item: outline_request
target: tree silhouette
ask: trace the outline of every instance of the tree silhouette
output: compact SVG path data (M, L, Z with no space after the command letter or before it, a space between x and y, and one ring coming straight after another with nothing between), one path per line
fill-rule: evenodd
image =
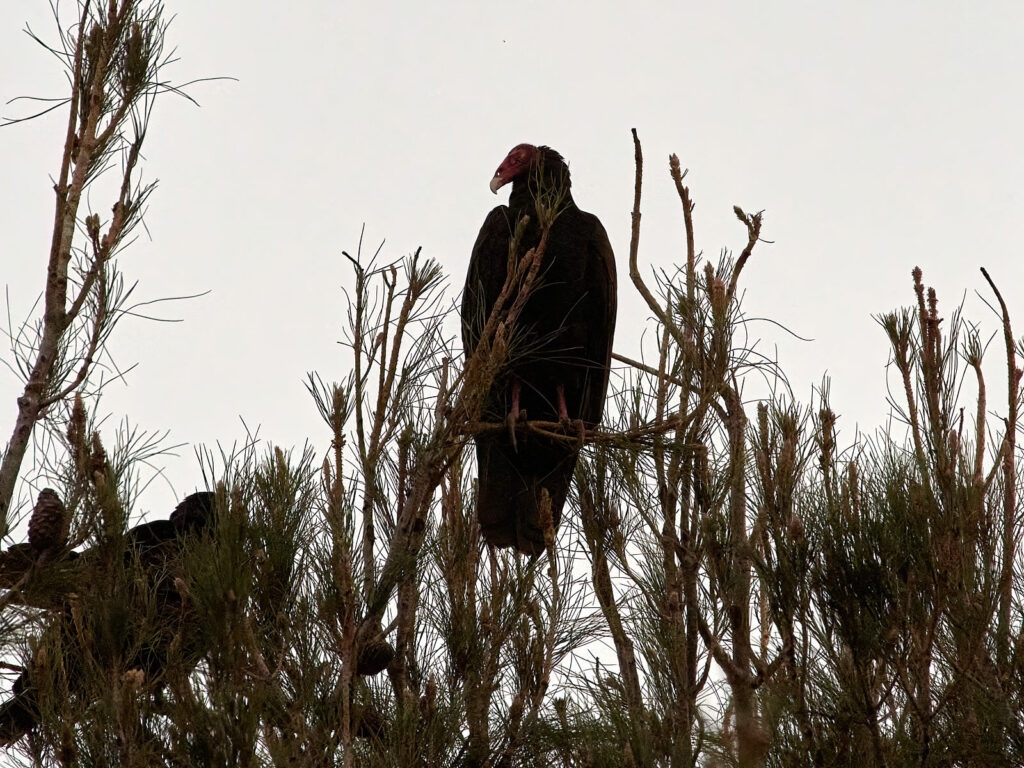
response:
M892 427L843 445L826 383L807 406L783 394L751 401L745 388L756 380L785 384L780 366L757 355L740 302L743 270L760 241L764 217L739 209L741 250L713 262L699 254L687 175L674 155L668 171L681 202L687 262L654 274L640 262L643 151L633 132L636 169L627 285L646 303L649 346L617 351L604 423L589 427L561 526L545 521L544 551L532 559L484 545L475 513L471 437L509 425L487 421L483 398L516 353L516 326L536 278L537 248L509 254L516 264L468 357L453 339L452 297L439 265L419 252L391 263L357 249L344 327L351 367L340 383L310 373L307 385L327 430L300 453L248 443L228 454L200 453L204 490L165 519L138 524L130 480L152 448L135 435L103 436L85 408L97 400L89 375L127 296L111 263L153 188L138 183L136 167L153 99L171 89L159 77L166 26L160 4L82 2L54 49L69 70L69 126L57 181L57 209L42 318L12 338L13 357L26 382L0 472L0 510L9 539L0 555L0 631L11 690L0 706L0 735L26 763L45 765L527 766L1014 766L1024 760L1024 660L1017 453L1021 349L1002 298L990 279L1006 360L1006 410L992 411L981 331L953 310L945 317L916 269L913 305L876 318L891 348ZM109 221L78 210L91 179L120 155L122 183ZM582 436L558 422L517 423L516 433L575 442ZM41 429L51 437L43 466L25 466L27 440ZM27 528L14 525L31 487L26 475L46 478Z

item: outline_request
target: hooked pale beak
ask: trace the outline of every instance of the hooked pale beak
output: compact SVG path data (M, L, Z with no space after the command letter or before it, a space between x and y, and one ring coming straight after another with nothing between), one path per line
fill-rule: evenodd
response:
M500 169L490 181L489 188L492 193L496 194L499 188L506 184L507 180L503 178Z

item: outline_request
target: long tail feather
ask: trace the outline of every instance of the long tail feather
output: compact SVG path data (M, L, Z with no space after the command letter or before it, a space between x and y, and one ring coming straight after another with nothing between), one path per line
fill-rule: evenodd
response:
M536 555L544 550L544 532L540 517L541 491L545 488L550 496L553 521L557 528L566 499L578 456L578 450L574 445L561 441L531 436L527 439L520 439L514 448L507 435L479 435L476 440L478 464L477 512L483 536L488 543L497 547L514 547L524 554Z

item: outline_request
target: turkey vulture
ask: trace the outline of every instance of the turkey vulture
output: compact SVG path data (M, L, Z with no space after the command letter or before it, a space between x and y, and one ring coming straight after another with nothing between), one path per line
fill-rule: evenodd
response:
M487 320L505 284L511 246L517 261L541 242L543 210L553 204L558 212L550 228L533 288L509 335L508 356L484 400L483 421L509 423L509 430L483 432L475 437L478 466L477 513L485 541L499 547L513 546L525 554L538 554L544 550L544 535L539 513L543 488L549 494L554 522L557 527L579 453L579 443L532 433L516 438L514 423L524 418L595 426L601 419L608 380L616 311L616 279L613 250L599 218L580 210L572 200L569 169L560 154L549 147L520 144L511 150L489 183L492 193L511 181L509 205L496 207L487 216L473 248L462 303L462 335L467 358L474 352ZM523 217L529 217L518 239L513 237Z
M177 506L168 519L141 524L125 533L125 568L137 563L146 575L143 588L152 590L159 614L174 616L181 612L181 596L173 583L174 567L188 538L211 528L214 520L215 494L199 491L188 496ZM35 727L39 719L38 696L30 671L26 670L15 679L12 688L13 696L0 705L0 746L10 746ZM133 654L126 660L128 668L138 668L148 675L158 675L163 671L173 632L141 642L129 632L123 637L123 651ZM75 695L74 682L80 671L82 649L70 609L64 608L51 630L59 633L64 654L62 663ZM9 581L19 568L31 567L33 557L26 545L17 545L0 555L0 586L10 586ZM80 553L73 550L61 553L61 558L72 573L77 568L82 568L77 578L88 578L88 568L96 564L100 552L92 548ZM192 632L192 640L197 642L199 633ZM192 648L192 653L198 658L199 648ZM125 631L125 627L118 627L117 632Z

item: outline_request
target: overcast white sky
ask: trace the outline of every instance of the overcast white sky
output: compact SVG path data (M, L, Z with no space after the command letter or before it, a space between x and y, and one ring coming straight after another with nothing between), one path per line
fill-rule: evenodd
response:
M327 447L328 437L302 384L308 370L340 380L349 363L340 341L350 269L340 251L354 252L363 222L371 246L386 238L383 258L395 259L419 247L444 265L459 291L475 234L495 200L486 184L509 148L522 141L553 145L570 161L577 204L602 218L616 251L620 277L617 351L635 355L645 314L626 277L633 172L631 126L639 130L647 160L641 261L664 268L682 257L680 206L667 172L667 155L675 151L690 171L699 247L716 259L721 246L740 247L745 233L730 209L766 210L765 238L744 274L748 314L772 318L814 341L796 342L766 323L757 326L804 401L826 372L833 376L833 402L847 436L884 421L886 342L871 315L911 301L910 270L919 263L947 310L967 293L968 316L997 327L973 292L986 289L977 267L986 266L1006 294L1019 331L1024 328L1018 184L1024 173L1023 5L1018 3L882 2L664 3L495 3L209 2L167 0L169 39L182 60L165 73L176 82L221 75L239 79L197 85L190 91L202 107L168 96L157 107L146 144L145 176L160 181L147 217L148 231L123 257L120 265L143 299L211 291L208 296L159 310L183 323L124 322L112 345L119 365L139 367L106 391L100 410L189 445L231 443L245 435L240 418L276 444ZM43 284L54 204L49 176L57 171L66 114L0 130L0 284L7 286L14 323L27 315ZM0 5L0 99L65 94L60 66L22 32L26 23L50 40L54 29L46 2L7 0ZM165 461L167 480L151 485L140 506L161 516L202 481L191 449ZM11 434L20 382L0 367L0 441ZM17 102L0 108L7 118L25 114Z

